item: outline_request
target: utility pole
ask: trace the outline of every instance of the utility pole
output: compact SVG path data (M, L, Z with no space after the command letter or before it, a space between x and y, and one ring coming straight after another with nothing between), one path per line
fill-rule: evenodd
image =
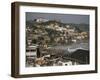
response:
M40 58L41 56L41 54L39 46L37 48L37 58Z

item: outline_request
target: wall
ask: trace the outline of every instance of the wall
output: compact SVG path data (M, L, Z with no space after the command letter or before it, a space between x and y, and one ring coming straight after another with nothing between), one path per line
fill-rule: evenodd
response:
M49 3L64 4L84 5L93 6L98 6L99 10L100 9L99 2L100 4L99 0L1 0L0 5L0 65L1 63L0 68L0 80L17 80L14 78L13 78L9 75L11 74L10 72L11 62L10 58L11 60L11 2L16 1L25 1L34 2ZM84 80L99 80L100 78L100 68L99 69L99 73L95 74L84 74L80 75L82 74L76 75L69 75L65 76L67 75L61 76L45 77L31 78L27 78L17 79L18 80L34 80L32 79L37 80L53 80L51 79L58 80L81 80L79 79ZM99 56L100 58L100 53L98 56L99 60L98 58L98 64L100 60ZM98 19L100 22L100 15L98 15ZM100 34L99 31L99 27L98 30L98 34ZM100 41L100 37L99 36L98 41ZM99 63L98 67L100 67L100 65ZM98 24L98 28L99 26L100 24ZM100 14L100 10L99 13L97 14ZM98 54L100 51L100 49L99 51Z

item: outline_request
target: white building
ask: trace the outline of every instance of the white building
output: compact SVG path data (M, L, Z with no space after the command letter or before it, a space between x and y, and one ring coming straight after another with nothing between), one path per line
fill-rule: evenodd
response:
M35 22L40 22L38 23L49 21L46 19L40 18L35 20L37 21Z

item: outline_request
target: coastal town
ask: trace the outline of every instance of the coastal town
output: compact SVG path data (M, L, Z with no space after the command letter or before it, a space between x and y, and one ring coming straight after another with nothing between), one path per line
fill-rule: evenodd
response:
M38 19L33 19L35 20L31 21L26 22L26 67L30 67L51 66L63 66L76 65L85 64L89 64L89 31L80 28L85 27L90 25L83 24L77 25L69 23L63 23L59 20L49 20L41 18Z

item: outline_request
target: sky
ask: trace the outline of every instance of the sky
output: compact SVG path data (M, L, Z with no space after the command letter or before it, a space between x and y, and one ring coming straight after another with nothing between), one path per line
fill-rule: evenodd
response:
M51 20L59 20L63 23L72 23L79 24L84 23L85 24L89 24L89 15L83 15L69 14L63 14L49 13L38 13L30 12L26 12L26 21L32 20L40 18Z

